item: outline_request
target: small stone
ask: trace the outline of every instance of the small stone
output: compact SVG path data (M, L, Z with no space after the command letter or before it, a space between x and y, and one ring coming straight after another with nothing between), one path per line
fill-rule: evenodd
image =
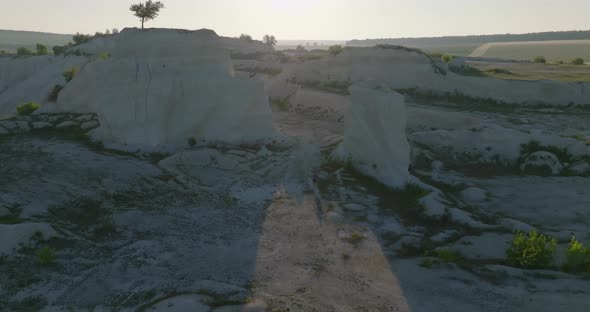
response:
M63 115L55 115L47 117L47 121L52 122L50 123L55 123L65 118L65 116Z
M93 117L91 114L86 114L88 115L82 115L75 118L75 120L80 122L83 123L90 121L94 118Z
M41 122L33 122L32 125L33 129L41 129L48 128L54 126L51 123L47 122L39 121Z
M26 131L30 130L30 128L27 121L10 121L2 124L2 126L11 132Z
M32 121L32 117L28 116L18 116L14 119L20 121L28 121L26 122Z
M60 123L56 125L56 128L68 128L75 127L79 126L79 123L75 121L73 121L69 120L71 121L65 121Z
M99 122L95 120L90 120L92 121L85 122L80 125L80 127L81 129L86 130L95 128L99 126Z

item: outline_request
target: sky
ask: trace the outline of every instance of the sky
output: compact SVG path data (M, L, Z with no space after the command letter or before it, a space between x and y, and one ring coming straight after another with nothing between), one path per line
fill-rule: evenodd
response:
M341 40L375 38L419 37L458 35L519 33L566 30L590 30L590 0L562 0L558 1L536 0L373 0L215 0L208 1L192 0L161 0L166 5L157 19L147 22L145 27L155 27L193 29L209 28L224 36L236 36L245 33L259 39L265 34L273 34L280 40ZM0 29L25 30L59 33L92 33L110 28L140 27L139 21L129 10L130 5L141 0L0 0Z

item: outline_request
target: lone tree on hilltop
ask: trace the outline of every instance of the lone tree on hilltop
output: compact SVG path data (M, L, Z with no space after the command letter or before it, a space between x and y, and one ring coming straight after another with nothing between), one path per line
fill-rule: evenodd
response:
M263 37L263 41L265 44L273 46L276 45L277 41L274 35L266 35Z
M141 22L142 29L144 29L144 22L154 19L158 16L160 9L164 8L164 4L159 1L154 2L151 0L144 2L146 3L141 2L138 4L131 5L130 9L136 17L140 18Z

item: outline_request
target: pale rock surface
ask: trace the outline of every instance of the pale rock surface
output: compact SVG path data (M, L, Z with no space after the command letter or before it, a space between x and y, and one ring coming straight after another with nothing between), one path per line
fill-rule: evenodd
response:
M33 235L38 232L41 233L43 239L47 240L57 235L54 229L48 223L22 223L20 224L8 225L0 224L0 246L0 255L5 254L9 254L21 244L27 244Z
M11 213L6 207L0 206L0 217L3 217L11 214Z
M337 158L351 161L357 169L377 179L387 185L401 188L406 184L409 178L408 170L410 163L410 147L406 138L406 107L403 97L396 93L382 91L367 87L355 85L351 87L351 94L345 118L345 127L344 140L334 153Z
M548 170L554 175L558 174L563 170L563 166L555 154L545 151L539 151L533 153L527 157L525 161L521 166L521 170L525 171L525 172L538 169L543 170L543 169Z
M38 121L40 122L33 122L32 124L32 128L35 129L42 129L47 128L52 126L52 124L48 122Z
M84 130L86 130L94 128L98 126L100 126L99 125L98 121L93 120L91 121L85 122L80 125L80 128Z
M69 120L70 121L65 121L60 123L56 125L56 128L67 128L74 127L79 125L79 123L75 121Z
M471 187L466 189L461 192L461 195L465 201L472 203L475 203L485 201L487 197L486 195L486 191L482 189L475 187Z
M34 56L22 58L0 58L0 115L14 113L17 106L24 103L33 101L39 103L42 107L46 106L50 106L54 103L48 103L47 98L55 85L65 85L65 81L62 74L66 70L72 67L80 67L88 60L84 57L72 56L65 57L61 56Z
M142 31L134 29L126 29L114 38L114 47L108 60L98 60L85 66L73 81L60 93L57 105L61 111L81 113L94 112L98 114L100 127L93 131L93 136L101 141L126 149L156 150L185 146L189 138L208 141L223 141L233 143L252 142L278 137L272 123L272 116L264 90L264 82L254 79L239 79L233 77L233 70L227 48L217 35L211 30L189 31L158 29Z

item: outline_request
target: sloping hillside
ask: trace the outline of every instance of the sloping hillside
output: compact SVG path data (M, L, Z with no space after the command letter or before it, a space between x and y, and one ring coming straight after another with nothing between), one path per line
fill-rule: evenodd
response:
M50 47L57 45L64 45L71 41L72 41L72 35L47 33L40 32L24 31L0 30L0 50L15 51L19 47L34 48L37 43L41 43Z

